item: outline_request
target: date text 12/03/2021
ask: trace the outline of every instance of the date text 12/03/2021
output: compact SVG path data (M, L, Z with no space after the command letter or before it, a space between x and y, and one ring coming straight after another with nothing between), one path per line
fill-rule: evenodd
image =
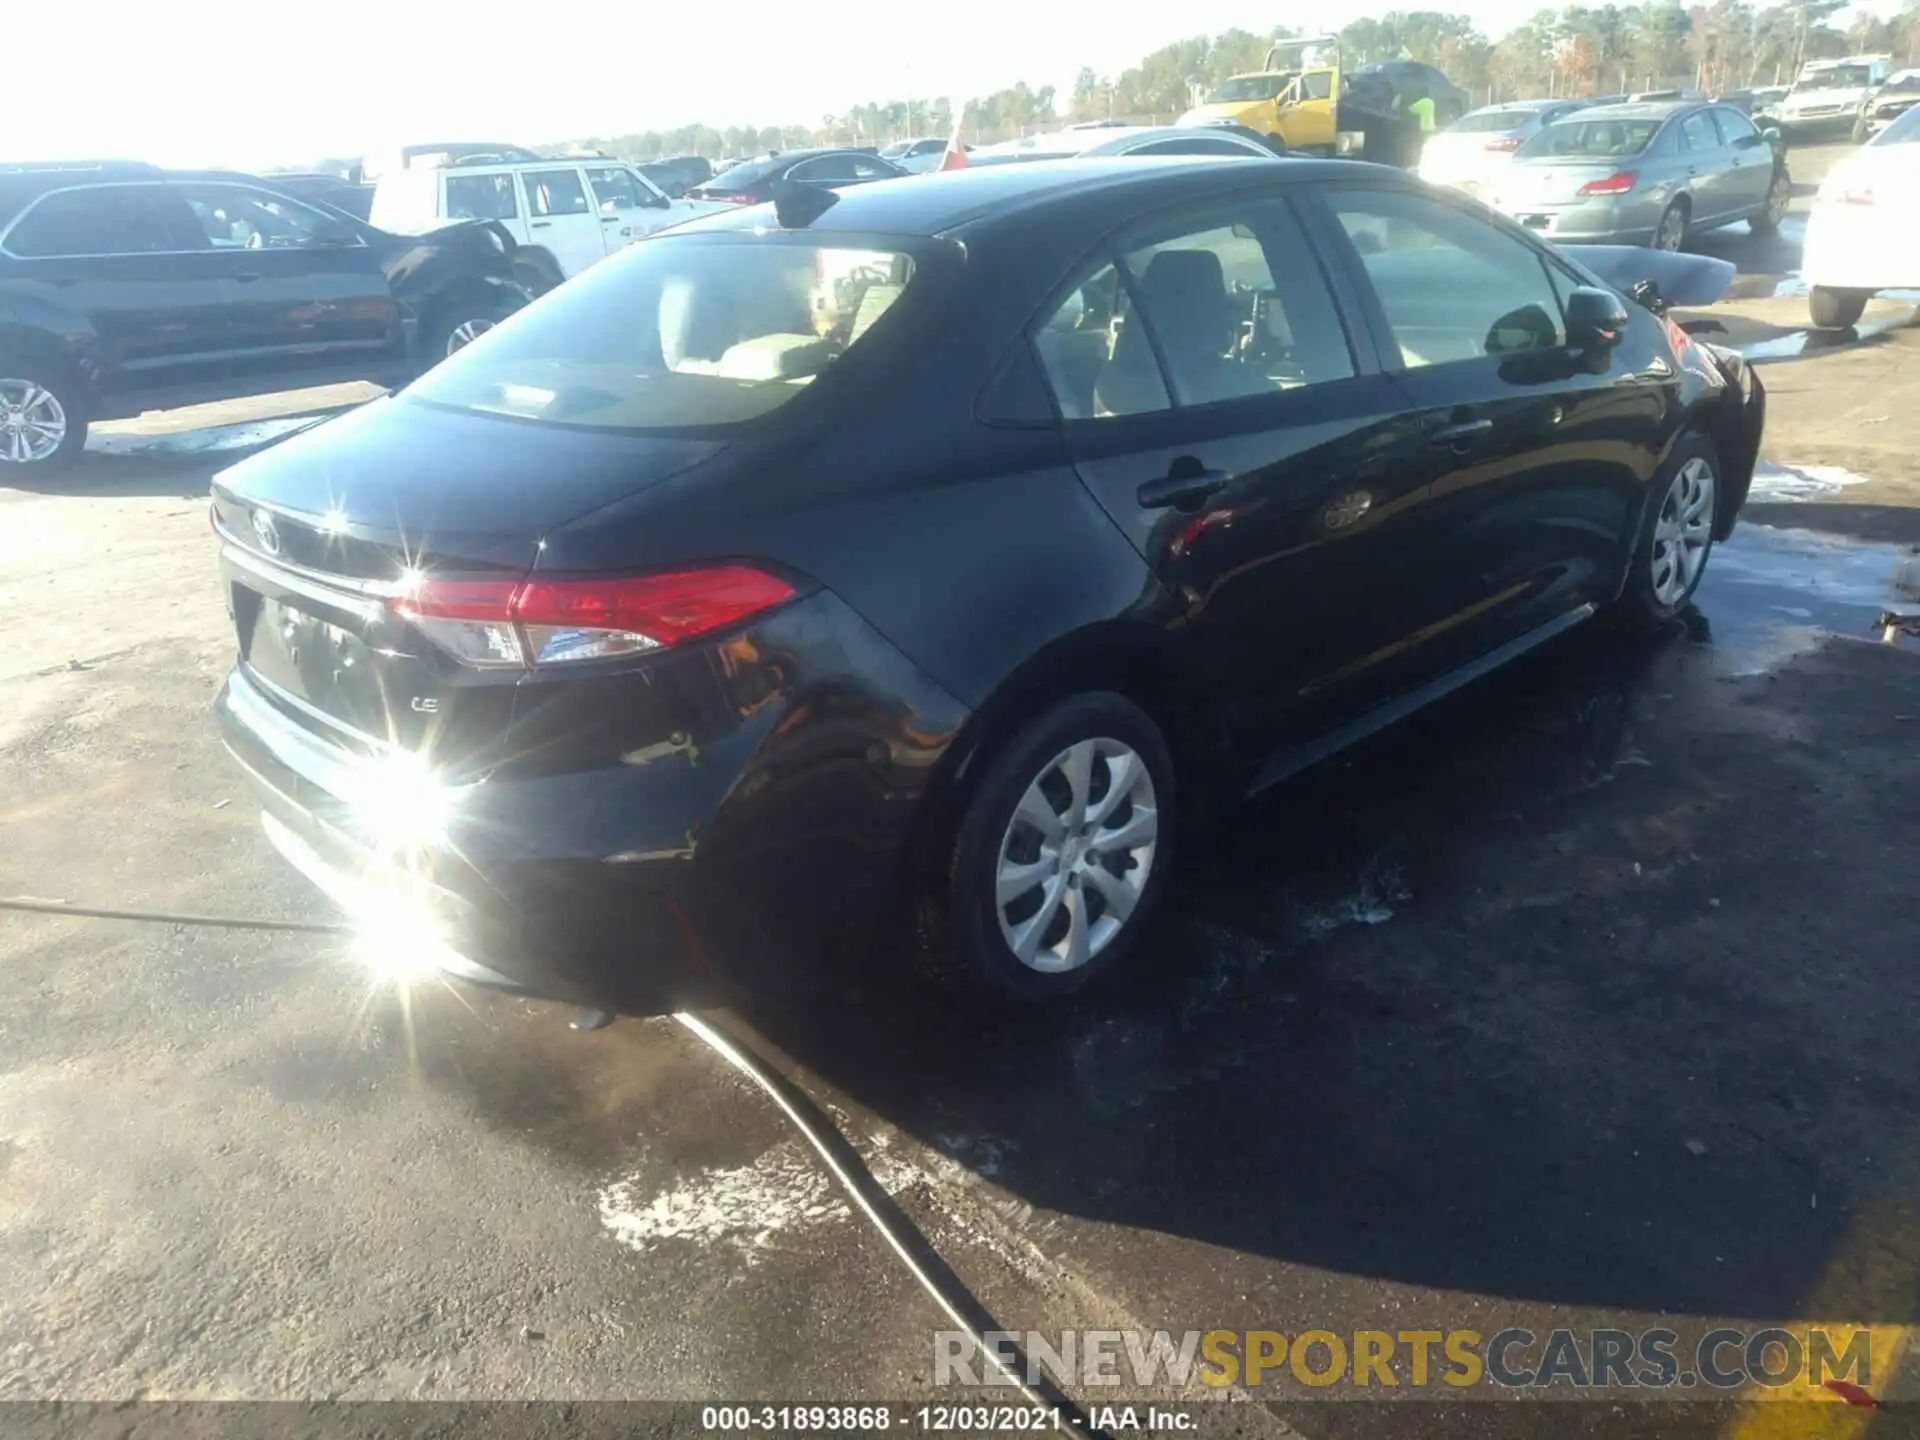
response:
M760 1433L839 1432L958 1434L1064 1432L1072 1427L1058 1408L960 1403L913 1406L861 1405L718 1405L701 1408L701 1429L710 1432ZM1101 1406L1089 1419L1097 1430L1108 1432L1127 1431L1174 1432L1195 1429L1198 1419L1189 1412L1146 1405Z

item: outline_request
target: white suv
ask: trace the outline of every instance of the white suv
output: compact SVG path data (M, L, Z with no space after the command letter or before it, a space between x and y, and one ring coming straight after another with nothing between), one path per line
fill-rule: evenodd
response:
M461 220L497 221L521 247L515 259L516 276L535 294L543 293L613 252L654 231L724 206L669 198L629 164L613 159L595 158L489 163L455 163L438 168L402 169L379 177L369 219L378 228L404 233L423 233Z

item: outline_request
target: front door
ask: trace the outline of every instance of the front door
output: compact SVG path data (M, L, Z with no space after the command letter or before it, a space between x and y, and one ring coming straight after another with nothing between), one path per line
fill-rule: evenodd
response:
M1207 696L1246 758L1255 759L1333 701L1355 706L1406 674L1427 621L1422 477L1409 462L1415 439L1391 381L1376 371L1369 338L1349 333L1336 292L1286 199L1271 193L1155 218L1085 264L1082 275L1034 334L1034 346L1061 408L1067 446L1084 483L1156 572L1163 603L1177 612Z
M1290 86L1279 102L1283 138L1290 147L1331 151L1336 148L1337 132L1336 98L1338 91L1338 71L1331 68L1305 70Z
M623 243L617 232L608 237L599 207L590 200L582 171L576 166L521 171L530 244L549 250L555 257L565 278L577 275Z
M1419 466L1431 488L1425 512L1439 561L1438 591L1445 613L1435 655L1449 665L1460 665L1609 598L1621 572L1621 546L1657 462L1667 401L1653 353L1585 356L1568 348L1561 297L1570 284L1534 245L1478 214L1470 205L1404 187L1330 187L1322 197L1330 233L1363 299L1376 342L1421 433Z
M350 228L297 201L248 186L225 182L169 181L164 193L182 208L198 242L210 250L233 285L232 331L239 354L235 373L281 375L292 383L304 372L329 370L400 358L405 348L402 310L373 251Z
M585 171L601 221L603 238L610 254L670 222L671 202L642 177L624 165L585 166Z
M1728 181L1738 212L1749 215L1763 209L1773 182L1776 167L1773 149L1748 118L1730 107L1720 105L1710 112L1726 148L1730 169Z

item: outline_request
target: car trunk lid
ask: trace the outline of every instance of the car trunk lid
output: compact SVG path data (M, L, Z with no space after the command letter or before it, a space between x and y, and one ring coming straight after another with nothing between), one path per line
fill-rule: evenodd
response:
M216 478L213 489L214 522L223 542L223 573L244 673L294 718L349 745L422 744L487 765L486 744L504 732L523 667L503 654L496 663L464 664L405 619L398 602L422 578L513 582L531 572L548 531L705 461L724 447L719 442L579 431L451 411L411 399L376 402L240 463Z
M1607 180L1635 169L1637 156L1622 156L1617 158L1541 159L1520 160L1508 169L1500 182L1500 200L1503 205L1565 205L1584 199L1580 194L1583 187Z

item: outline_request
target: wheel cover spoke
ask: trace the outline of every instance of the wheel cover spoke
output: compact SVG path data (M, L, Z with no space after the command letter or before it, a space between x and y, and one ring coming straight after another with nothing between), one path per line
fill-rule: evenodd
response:
M1151 773L1141 755L1124 742L1102 737L1079 741L1060 752L1031 779L1009 819L999 850L993 900L1003 939L1020 963L1041 973L1061 973L1082 968L1110 946L1132 919L1151 875L1157 847L1158 811Z
M68 437L68 421L62 404L52 392L34 381L0 377L0 457L12 463L28 463L47 459L59 450Z
M1686 460L1670 484L1653 533L1650 576L1655 596L1663 605L1677 605L1684 600L1701 574L1710 542L1716 479L1710 465L1702 458Z

